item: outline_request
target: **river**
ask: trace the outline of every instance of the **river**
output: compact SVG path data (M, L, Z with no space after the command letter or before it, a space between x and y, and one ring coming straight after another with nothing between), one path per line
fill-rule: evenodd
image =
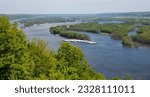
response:
M83 51L87 60L93 68L95 71L103 73L107 78L114 77L122 77L128 74L132 75L135 78L133 79L138 79L142 78L146 79L150 79L150 48L148 47L130 48L122 46L122 44L120 40L113 40L109 35L99 34L87 33L91 38L91 40L99 43L94 45L82 43L72 43L75 45L81 48ZM60 25L69 24L73 24L75 23L71 23L67 22L69 23L55 23L47 24L49 23L44 24L36 25L29 27L27 27L23 29L27 36L30 41L33 37L37 37L46 40L51 48L52 48L56 51L58 48L60 43L64 38L57 35L54 35L50 34L49 29L49 27ZM87 32L80 32L82 33L86 33ZM74 22L77 23L79 22ZM134 31L133 34L135 33Z

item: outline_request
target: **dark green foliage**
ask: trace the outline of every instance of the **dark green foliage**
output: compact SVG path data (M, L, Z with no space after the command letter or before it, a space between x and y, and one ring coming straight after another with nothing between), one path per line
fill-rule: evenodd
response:
M88 32L97 33L101 32L104 33L108 33L112 35L110 36L114 39L122 39L123 43L122 41L123 45L130 46L130 47L133 46L133 43L131 38L130 37L126 37L128 36L128 32L132 30L133 30L134 26L133 25L125 24L101 24L101 25L95 22L96 23L83 23L72 25L68 27L65 27L65 29L70 30L80 31L84 31ZM55 34L58 34L59 30L58 32L58 29L62 28L61 27L55 30ZM63 33L63 28L62 31Z
M95 33L99 33L100 31L100 25L98 23L94 22L92 23L83 23L72 25L66 29L70 30L81 31L91 32Z
M90 40L89 36L85 34L83 34L73 31L65 30L65 28L63 27L57 26L59 27L54 27L50 28L50 32L53 34L59 34L61 36L73 39L77 39L86 40Z
M100 32L112 34L112 38L119 39L121 39L124 35L128 35L128 32L132 30L133 28L133 26L128 24L101 24L101 25L95 22L93 23L83 23L72 25L69 27L67 27L68 30L83 31L87 32L100 33Z
M112 38L117 39L122 39L123 36L127 36L129 31L130 31L134 28L133 27L132 25L122 24L104 24L100 26L101 28L101 32L106 33L112 34Z
M133 41L138 42L142 44L146 44L150 45L150 26L143 26L139 31L139 33L137 35L133 36L132 37Z
M129 47L133 47L134 45L134 43L131 37L129 36L123 36L122 40L122 44Z

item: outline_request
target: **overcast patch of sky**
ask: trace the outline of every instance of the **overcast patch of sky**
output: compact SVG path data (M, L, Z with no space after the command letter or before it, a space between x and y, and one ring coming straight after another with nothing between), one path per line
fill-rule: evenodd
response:
M69 14L73 14L80 13L78 14L87 13L101 13L118 12L129 12L146 11L150 11L150 0L0 0L0 13L25 13L34 14L38 13L53 14L63 14L67 13Z

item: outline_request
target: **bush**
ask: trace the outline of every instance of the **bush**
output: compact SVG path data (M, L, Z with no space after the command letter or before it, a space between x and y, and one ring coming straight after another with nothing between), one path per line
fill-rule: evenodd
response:
M133 42L131 37L129 36L124 36L122 40L122 44L126 46L133 47L134 46L134 42Z
M137 35L133 36L132 37L133 41L143 44L145 44L150 45L150 26L143 26L140 30L139 28L139 33Z

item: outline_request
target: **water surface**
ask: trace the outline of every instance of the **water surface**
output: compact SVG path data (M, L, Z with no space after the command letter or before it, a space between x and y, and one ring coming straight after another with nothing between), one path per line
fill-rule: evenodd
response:
M87 33L91 38L91 40L99 43L94 45L82 43L72 43L75 45L81 48L83 51L87 60L96 71L99 72L103 73L107 78L114 77L119 76L117 77L122 77L126 75L126 74L130 74L134 76L135 79L140 79L138 78L144 77L144 79L150 79L150 49L149 47L129 48L122 46L122 44L120 40L113 40L109 35L99 34ZM49 31L49 27L66 24L71 24L69 23L53 23L49 24L46 24L36 25L29 27L25 28L24 30L27 35L27 36L30 41L33 37L37 37L45 40L50 44L48 45L56 51L58 48L60 43L64 38L57 35L50 34ZM80 32L82 33L86 33L87 32Z
M148 47L130 48L122 46L122 44L120 40L114 40L109 37L111 36L100 34L100 35L89 33L90 37L91 35L92 41L98 42L98 44L94 45L79 43L74 45L76 45L82 48L88 61L96 71L101 72L105 74L107 78L113 77L117 76L122 77L128 74L129 74L133 75L135 79L143 78L148 79L150 79L150 48Z

